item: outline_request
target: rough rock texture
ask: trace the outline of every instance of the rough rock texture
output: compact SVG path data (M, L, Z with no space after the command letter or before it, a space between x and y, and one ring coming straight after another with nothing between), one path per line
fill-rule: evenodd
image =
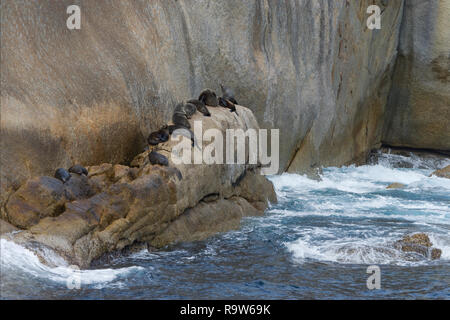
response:
M439 177L446 178L450 179L450 165L435 171L430 175L434 175Z
M37 223L43 218L49 216L58 216L64 209L65 202L89 197L93 195L94 191L90 185L86 177L73 174L71 179L64 184L60 180L50 177L45 176L34 178L29 180L14 193L9 198L5 206L6 219L18 227L23 228L28 228Z
M29 247L49 247L73 264L87 268L92 261L107 253L123 249L137 243L145 242L155 248L176 242L202 239L215 233L238 227L240 219L245 216L262 214L270 202L277 202L272 183L260 174L257 165L248 163L249 155L247 151L244 164L173 164L172 148L180 142L170 140L158 146L159 152L169 159L170 167L149 164L147 151L137 156L133 167L106 164L88 167L89 177L75 175L64 185L51 177L42 177L31 179L10 196L6 204L9 222L27 230L11 236L13 240ZM225 136L225 129L259 129L255 118L249 109L237 105L238 115L222 107L210 108L211 117L204 117L197 112L190 121L201 121L203 131L213 128L219 130ZM197 135L197 142L208 146L210 142ZM186 138L189 151L191 141Z
M407 0L405 4L400 37L399 50L387 112L383 143L393 146L398 146L440 150L450 154L450 25L450 0L433 1Z
M388 189L401 189L405 187L405 185L401 183L393 183L389 185L385 188Z
M418 233L411 235L405 235L402 240L397 241L394 246L404 252L412 252L417 253L427 258L435 259L439 259L442 253L441 249L436 248L432 248L432 244L428 236L424 233Z
M251 108L263 128L280 128L280 170L298 171L321 165L338 165L363 157L380 139L380 126L396 53L403 1L362 0L358 1L301 0L297 1L218 1L79 0L74 2L81 7L81 30L67 30L66 25L66 7L75 3L70 0L3 0L1 14L1 153L2 201L26 180L34 176L52 174L57 167L68 167L73 164L127 163L143 148L147 134L169 120L176 102L196 97L205 86L219 91L219 81L235 89L238 102ZM370 30L366 27L367 7L375 2L383 9L381 30Z
M19 230L19 229L5 221L1 219L0 220L0 236L4 234L6 234L15 231Z

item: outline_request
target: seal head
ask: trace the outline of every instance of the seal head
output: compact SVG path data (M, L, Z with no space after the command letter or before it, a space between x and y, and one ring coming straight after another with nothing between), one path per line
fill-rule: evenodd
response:
M202 91L198 99L200 101L209 106L216 107L218 106L218 101L216 93L210 89L206 89Z
M66 169L62 168L58 168L55 172L54 176L57 180L58 179L64 183L70 180L71 176L71 175Z

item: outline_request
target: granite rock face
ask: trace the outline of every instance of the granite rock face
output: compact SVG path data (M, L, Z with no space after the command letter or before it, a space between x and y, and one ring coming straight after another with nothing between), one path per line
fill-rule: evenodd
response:
M210 0L188 1L129 1L81 0L77 2L81 9L81 30L70 30L66 27L68 0L52 1L4 0L2 4L1 32L1 149L2 202L27 179L35 176L52 174L57 167L68 167L75 163L91 165L100 163L127 164L142 150L147 134L169 120L176 103L197 96L204 87L219 91L219 82L233 88L239 103L251 107L262 128L280 128L280 171L298 172L322 165L338 165L364 158L368 151L379 143L384 109L395 59L404 2L375 0L382 10L382 30L370 30L366 27L367 9L374 1L309 1L216 1Z
M450 21L450 0L430 1L411 0L405 2L400 38L398 58L393 76L393 84L388 102L383 143L387 145L438 150L450 155Z
M176 164L172 152L179 145L180 141L170 140L158 146L158 152L169 159L169 166L150 165L147 151L137 156L133 162L133 167L121 165L103 164L88 167L89 177L75 175L65 184L51 177L40 177L31 179L10 196L5 206L8 222L23 230L8 237L31 249L50 248L71 263L85 268L104 254L121 251L137 243L143 243L158 248L176 242L200 240L216 233L238 228L242 217L262 214L269 204L277 201L272 183L260 174L258 165L250 163L249 152L245 153L244 164ZM251 111L245 107L237 106L239 116L222 107L210 108L211 118L196 113L190 121L202 121L202 135L196 137L199 144L203 142L203 135L209 129L215 129L225 137L227 129L258 129L258 125ZM190 140L185 137L189 151L193 151ZM204 156L210 143L205 142ZM11 230L8 223L3 229Z

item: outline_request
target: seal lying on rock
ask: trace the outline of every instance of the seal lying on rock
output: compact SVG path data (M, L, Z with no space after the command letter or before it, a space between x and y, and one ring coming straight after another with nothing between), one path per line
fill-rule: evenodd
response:
M64 183L68 181L71 177L71 175L66 169L62 168L58 168L55 172L54 177L58 179Z
M185 113L175 112L172 117L172 120L175 125L189 129L191 128L191 126L189 122Z
M183 104L181 103L175 107L174 113L176 113L185 114L187 119L190 119L192 116L196 111L197 110L195 105L190 103Z
M236 100L234 95L234 91L231 89L220 84L220 85L222 92L222 97L227 100L233 103L234 104L238 104Z
M204 89L206 90L202 91L198 99L200 101L209 106L216 107L218 106L218 101L217 96L215 92L209 89Z
M237 115L237 113L236 109L235 104L228 100L222 97L220 97L219 100L219 105L226 108L230 109L230 112L235 112Z
M169 140L169 133L168 126L166 125L159 130L155 132L150 133L150 134L148 137L147 142L151 145L157 145L160 143L161 143L165 142Z
M70 167L68 171L71 173L74 173L79 175L83 175L87 176L88 174L88 170L84 167L78 164L74 165L75 166Z
M196 99L190 99L192 100L188 100L187 102L196 106L197 111L198 111L204 115L210 117L211 115L205 104L201 101Z
M160 154L153 150L149 153L149 160L152 165L157 165L168 166L168 160L165 156Z

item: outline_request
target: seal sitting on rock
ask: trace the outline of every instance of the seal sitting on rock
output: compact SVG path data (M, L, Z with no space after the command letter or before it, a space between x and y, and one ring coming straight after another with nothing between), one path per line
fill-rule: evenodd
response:
M221 84L220 85L222 92L222 97L227 100L233 103L234 104L238 104L235 98L234 91L230 88L226 87Z
M174 113L180 113L185 114L187 119L190 119L192 116L196 111L197 110L195 105L190 103L185 103L187 104L179 103L175 108Z
M209 106L216 107L218 106L218 99L216 93L210 89L206 89L202 91L198 99L200 101Z
M88 170L84 167L78 164L74 165L75 166L70 167L68 171L71 173L74 173L79 175L83 175L87 176L88 174Z
M183 127L189 129L191 128L191 126L185 113L183 112L174 112L173 117L172 115L172 120L175 125Z
M226 99L222 97L220 97L219 100L219 105L226 108L230 109L230 112L235 112L237 114L236 108L234 103L233 103L229 100Z
M62 168L58 168L55 172L54 176L57 180L58 179L64 183L70 180L71 176L71 175L66 169Z
M148 155L149 160L152 165L157 165L168 166L168 159L164 155L160 154L153 150Z
M169 132L167 124L160 129L160 130L150 133L150 135L148 137L147 142L151 145L157 145L160 143L161 143L165 142L169 140Z
M198 111L204 115L210 117L211 115L205 104L201 101L196 99L190 99L192 100L188 100L187 102L196 106L197 111Z

